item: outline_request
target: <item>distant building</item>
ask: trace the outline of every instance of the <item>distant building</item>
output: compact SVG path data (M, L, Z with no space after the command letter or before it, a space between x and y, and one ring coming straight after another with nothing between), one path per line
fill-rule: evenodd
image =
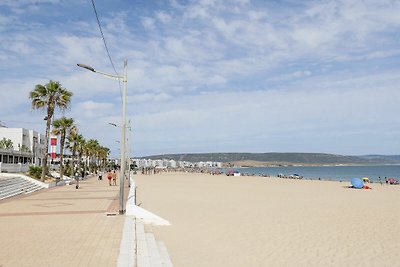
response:
M204 162L199 162L195 163L184 161L177 161L169 159L160 159L156 160L148 159L132 159L136 164L139 168L150 168L154 167L161 168L187 168L198 167L202 168L206 167L215 168L215 167L220 168L222 167L222 162L210 162L212 161Z
M34 164L40 166L44 157L45 153L45 136L33 130L29 130L24 128L14 128L0 127L0 140L4 138L12 140L13 146L13 150L1 150L0 158L0 162L7 163L27 163Z
M168 165L168 167L172 168L176 168L177 166L177 164L175 160L169 160Z

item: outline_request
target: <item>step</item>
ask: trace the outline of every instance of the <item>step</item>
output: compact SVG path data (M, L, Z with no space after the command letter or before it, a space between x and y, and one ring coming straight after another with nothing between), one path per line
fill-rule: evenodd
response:
M33 183L31 183L27 181L23 182L17 184L14 184L0 188L0 192L4 193L5 192L12 191L16 189L22 189L26 187L27 187L32 184Z
M171 260L164 242L162 241L157 241L158 248L160 255L163 267L173 267L172 261Z
M137 267L151 267L147 245L143 222L141 222L138 218L136 221L136 232L137 252Z
M136 244L135 235L136 237L135 230L135 220L137 219L130 217L126 217L125 219L122 238L121 237L120 249L120 253L118 257L117 266L118 267L134 267L136 262Z
M23 185L21 186L15 186L4 188L3 187L1 191L0 189L0 194L6 194L10 192L13 192L17 190L22 190L22 192L27 185Z
M11 178L1 179L2 182L0 186L0 199L3 199L15 196L21 194L26 194L34 192L43 188L39 185L29 180L27 180L21 177L9 177Z
M22 192L15 192L11 193L0 195L0 200L6 199L17 195L22 194Z
M23 182L27 181L26 180L22 178L11 178L13 179L8 179L4 181L3 180L1 184L0 182L0 188L3 187L12 185L17 184Z
M0 194L0 200L12 197L23 193L23 191L21 190L17 191L8 192L7 194Z
M34 186L25 191L25 194L27 194L38 191L39 190L43 189L44 188L38 185L34 185Z
M151 267L162 267L162 263L160 255L156 241L153 233L145 233L147 246L148 250L149 258Z
M136 218L136 233L137 255L137 267L174 267L170 258L164 242L155 240L155 237L151 230L151 226L146 224L146 228L142 221Z

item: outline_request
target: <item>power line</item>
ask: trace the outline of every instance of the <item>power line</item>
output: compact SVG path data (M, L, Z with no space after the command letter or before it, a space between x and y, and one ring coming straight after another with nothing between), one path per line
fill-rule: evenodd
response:
M104 36L102 28L98 15L94 1L95 0L91 0L93 7L94 12L96 17L99 28L103 41L107 54L113 69L116 75L118 75L118 74L115 67L112 59L107 45L106 40ZM121 100L122 102L122 95L121 82L119 81L118 80L119 84L120 94Z

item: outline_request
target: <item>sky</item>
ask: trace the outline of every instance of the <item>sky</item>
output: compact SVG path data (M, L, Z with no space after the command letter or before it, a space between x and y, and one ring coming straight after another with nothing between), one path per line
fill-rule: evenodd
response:
M255 0L162 0L158 1L138 0L94 0L95 5L110 56L118 74L122 74L124 58L128 60L127 104L126 113L131 126L127 132L129 152L133 157L172 153L243 152L316 152L349 155L382 154L400 154L400 1L384 0L269 1ZM97 139L101 145L111 148L111 156L120 155L122 95L119 82L77 67L77 63L87 64L100 71L116 74L106 51L91 0L1 0L0 7L0 122L9 127L22 127L45 133L44 111L32 110L28 94L38 84L45 84L51 80L58 81L73 94L70 108L63 112L56 112L56 119L63 115L74 118L80 132L87 139ZM107 123L115 123L120 127L113 127Z

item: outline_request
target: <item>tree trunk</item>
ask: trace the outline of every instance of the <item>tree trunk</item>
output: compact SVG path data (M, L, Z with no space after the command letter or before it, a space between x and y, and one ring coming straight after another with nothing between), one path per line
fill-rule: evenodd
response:
M50 108L48 108L47 117L46 129L45 144L45 152L43 160L42 168L41 181L44 183L47 170L47 160L48 156L49 138L50 132L51 120L53 113Z
M75 175L75 163L76 153L76 149L74 148L75 147L75 143L74 142L74 147L73 147L72 152L72 166L71 171L72 169L72 175Z
M64 180L63 179L64 166L63 165L63 152L65 140L65 133L63 134L61 134L60 143L60 181Z
M82 163L82 155L84 154L80 153L78 155L79 159L78 160L78 168L80 168L84 169L84 165L85 165L83 161Z

